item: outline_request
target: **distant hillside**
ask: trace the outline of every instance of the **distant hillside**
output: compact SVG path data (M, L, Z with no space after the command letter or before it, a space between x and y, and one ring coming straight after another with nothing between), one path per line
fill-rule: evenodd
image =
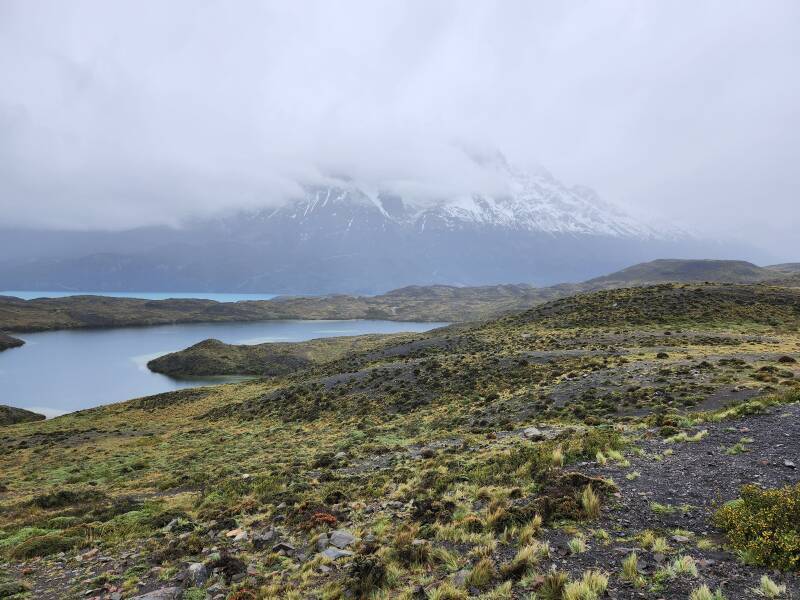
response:
M589 287L600 286L610 283L647 284L667 282L707 282L754 283L774 279L777 272L764 267L760 267L748 262L735 260L683 259L660 259L635 265L608 275L592 279L586 282Z
M744 261L670 259L638 264L620 271L579 284L563 284L539 288L524 284L465 287L438 285L405 287L375 296L342 295L279 297L272 300L222 303L209 300L189 299L150 300L99 296L80 296L26 300L0 296L0 328L9 331L35 331L95 327L113 327L198 322L236 322L284 319L379 319L396 321L463 322L487 319L506 313L528 309L539 304L581 292L674 282L772 283L795 287L800 285L800 273L791 275L773 268L763 268Z
M23 409L2 405L0 405L0 426L5 426L20 423L24 423L42 420L46 418L45 416L40 414Z
M748 284L693 284L667 283L657 285L607 290L575 295L538 306L510 319L515 322L526 322L566 327L629 326L653 324L708 323L755 323L773 325L784 323L796 326L800 318L800 289Z
M765 269L778 273L789 275L800 275L800 262L795 262L793 263L787 263L772 265L765 267Z
M25 342L21 340L0 332L0 351L16 347L22 346Z

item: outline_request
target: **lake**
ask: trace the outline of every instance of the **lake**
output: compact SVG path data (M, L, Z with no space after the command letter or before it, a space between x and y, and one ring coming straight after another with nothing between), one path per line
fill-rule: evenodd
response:
M187 299L204 299L222 302L233 302L251 300L269 300L275 298L277 294L231 293L214 293L192 292L187 293L165 292L110 292L76 291L29 291L9 290L0 292L0 296L12 296L26 300L38 298L58 298L81 295L91 295L122 298L136 298L150 300L160 300L172 298Z
M232 344L253 344L284 341L301 341L315 338L373 333L419 332L442 326L446 323L416 323L370 320L286 320L239 323L199 323L127 328L68 330L14 335L27 342L24 346L0 352L0 403L36 411L49 417L82 409L182 388L238 380L232 377L204 379L178 380L148 371L145 363L158 356L182 349L208 338L215 338Z

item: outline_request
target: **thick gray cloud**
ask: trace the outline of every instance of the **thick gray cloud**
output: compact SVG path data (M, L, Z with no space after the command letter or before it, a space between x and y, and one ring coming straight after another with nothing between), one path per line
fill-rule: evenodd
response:
M493 186L470 167L461 147L498 147L520 166L541 163L566 182L586 184L637 214L666 219L715 236L748 236L782 259L798 258L800 122L799 34L800 4L793 0L681 2L485 2L389 1L339 2L61 1L9 0L0 3L0 225L115 228L152 223L175 223L184 215L279 201L322 173L346 173L370 184L449 193Z

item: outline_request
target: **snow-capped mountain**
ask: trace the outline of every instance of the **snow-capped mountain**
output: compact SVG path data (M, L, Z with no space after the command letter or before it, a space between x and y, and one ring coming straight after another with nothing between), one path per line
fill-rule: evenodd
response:
M657 229L634 219L601 199L591 189L563 184L542 168L527 173L514 168L500 155L478 160L492 180L492 187L468 193L430 193L405 197L389 186L365 185L349 178L330 178L323 184L307 184L302 195L283 203L212 219L194 220L178 231L168 229L133 231L107 238L83 255L63 257L44 256L32 261L0 263L0 289L51 289L209 291L244 291L281 293L378 292L406 285L439 283L465 285L504 283L546 284L587 279L638 262L666 256L678 257L720 255L676 230Z
M405 199L395 193L384 191L370 193L368 188L350 180L340 180L328 185L306 186L306 196L294 199L279 208L265 209L237 216L240 226L248 220L261 223L288 219L300 224L305 233L317 226L342 233L365 228L387 228L398 227L422 233L427 229L454 230L502 229L518 232L587 235L642 239L665 239L676 235L675 231L658 230L633 218L611 204L603 201L593 189L582 186L568 187L541 167L531 174L513 168L501 155L490 163L481 165L491 170L504 189L501 193L488 194L479 192L441 197Z

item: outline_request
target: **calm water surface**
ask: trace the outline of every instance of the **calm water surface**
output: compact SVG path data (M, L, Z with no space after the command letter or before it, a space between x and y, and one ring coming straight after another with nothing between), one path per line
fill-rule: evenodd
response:
M160 300L172 298L189 299L206 299L221 302L233 302L247 300L267 300L277 297L273 294L204 293L200 292L181 293L171 292L104 292L82 291L25 291L11 290L9 291L0 291L0 296L12 296L27 300L38 298L59 298L80 295L95 295L122 298L135 298L151 300Z
M178 380L150 372L145 365L148 361L163 354L179 350L208 338L217 338L227 343L244 344L284 341L301 341L316 338L370 333L421 332L440 326L445 323L406 323L365 320L315 321L288 320L251 323L186 324L128 328L60 331L13 335L26 341L22 347L0 352L0 404L26 408L49 416L181 388L233 381L237 378Z

